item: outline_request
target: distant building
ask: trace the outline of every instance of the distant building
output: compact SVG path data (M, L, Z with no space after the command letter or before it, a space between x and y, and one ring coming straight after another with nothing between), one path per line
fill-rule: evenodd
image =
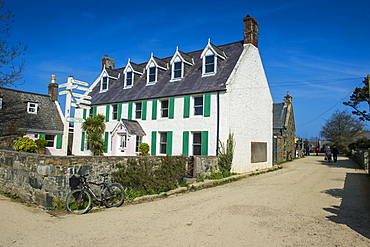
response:
M182 155L186 156L209 155L214 156L218 154L219 141L226 143L229 133L233 133L236 143L232 171L243 172L272 166L272 114L273 102L258 49L258 23L249 15L244 20L244 40L228 44L217 46L209 41L203 49L186 53L176 48L172 57L158 58L152 54L146 63L137 64L129 60L125 67L116 69L114 60L106 55L102 59L102 71L91 87L91 110L76 109L75 117L86 118L91 115L102 114L106 116L105 155L115 155L130 156L138 154L138 146L143 142L150 144L150 155ZM79 123L75 123L74 132L73 155L91 155L86 142L86 136Z
M24 131L25 135L31 139L45 138L48 141L46 154L61 155L63 128L62 115L60 107L57 101L58 97L58 87L54 79L48 86L48 91L49 95L45 95L4 88L0 88L0 130L3 135L7 135L6 131L10 128L13 128Z
M273 123L274 145L274 162L277 163L288 160L290 152L292 154L292 158L294 158L295 152L295 124L293 107L292 102L292 97L289 95L285 95L283 103L273 103Z

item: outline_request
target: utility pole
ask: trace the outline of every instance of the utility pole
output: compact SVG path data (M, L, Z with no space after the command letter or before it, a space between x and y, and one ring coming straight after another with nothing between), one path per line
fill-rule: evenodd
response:
M59 85L59 89L60 88L66 87L66 90L59 92L59 95L66 95L65 111L64 122L64 128L62 142L62 155L67 156L68 147L69 125L70 122L77 122L81 123L84 122L84 119L71 117L71 107L76 107L86 109L91 109L87 105L92 102L85 100L92 97L84 94L80 94L72 92L72 89L74 89L86 92L91 92L91 89L80 86L90 86L87 82L76 80L73 79L73 76L69 75L66 83ZM73 85L73 83L77 84L79 85ZM75 103L71 102L74 101Z

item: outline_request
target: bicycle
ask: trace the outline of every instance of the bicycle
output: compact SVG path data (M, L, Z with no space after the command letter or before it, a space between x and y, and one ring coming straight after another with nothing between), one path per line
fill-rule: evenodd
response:
M107 181L108 174L98 174L104 178L102 183L89 182L87 179L88 174L77 177L73 176L70 179L70 183L71 187L80 187L72 190L67 196L66 201L66 209L70 212L76 214L83 214L87 212L91 209L92 201L92 197L97 201L102 203L108 208L114 207L118 207L122 205L124 201L124 190L122 185L118 183L113 183L107 184L106 179ZM91 188L89 184L100 186L100 196L97 196Z

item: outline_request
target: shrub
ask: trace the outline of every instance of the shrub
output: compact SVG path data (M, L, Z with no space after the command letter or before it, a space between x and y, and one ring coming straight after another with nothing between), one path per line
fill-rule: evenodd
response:
M230 176L230 172L233 158L235 144L234 135L230 133L227 140L226 145L226 146L221 142L219 141L218 163L220 170L224 177Z
M148 144L146 143L141 143L139 146L139 150L141 155L149 155L149 152L150 148Z
M40 150L44 149L48 143L48 142L47 140L43 138L38 138L40 139L35 140L35 144L37 145L37 149Z
M15 143L14 148L16 151L25 152L36 153L36 152L38 148L35 142L31 139L27 137L22 137L24 138L21 138Z

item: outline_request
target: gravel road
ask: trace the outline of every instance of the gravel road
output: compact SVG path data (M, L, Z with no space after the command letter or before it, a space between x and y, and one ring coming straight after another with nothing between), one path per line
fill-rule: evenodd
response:
M339 157L338 163L326 163L322 156L309 156L285 164L283 169L248 178L220 186L135 205L125 205L121 207L83 215L63 215L58 217L52 216L41 209L10 201L11 200L0 195L0 246L173 246L357 246L370 246L370 182L364 171L346 157Z

